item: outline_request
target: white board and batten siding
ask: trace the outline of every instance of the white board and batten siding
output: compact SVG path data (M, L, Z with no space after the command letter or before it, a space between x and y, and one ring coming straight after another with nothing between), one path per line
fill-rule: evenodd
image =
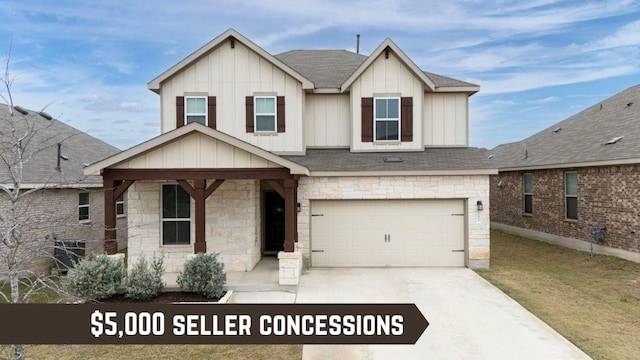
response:
M306 94L305 118L304 121L305 131L304 129L306 146L311 147L349 147L350 143L351 124L350 123L351 109L349 94L333 95L335 94L322 94L318 95Z
M300 153L304 151L303 134L304 94L301 83L243 44L239 41L235 41L233 49L228 39L177 74L163 82L160 89L162 122L161 132L165 133L176 128L176 96L215 96L217 105L217 129L225 133L266 150L282 153ZM245 97L254 95L270 95L285 96L286 132L277 134L261 135L246 132L245 121L246 104Z
M122 163L117 164L112 168L127 169L139 169L158 168L163 169L186 168L281 168L281 166L226 143L201 134L195 133L176 140L163 146L139 155Z
M425 146L468 146L468 94L464 93L428 93L424 95L424 101L423 124Z
M465 221L464 200L313 200L311 204L311 267L376 267L449 266L460 267L465 266Z

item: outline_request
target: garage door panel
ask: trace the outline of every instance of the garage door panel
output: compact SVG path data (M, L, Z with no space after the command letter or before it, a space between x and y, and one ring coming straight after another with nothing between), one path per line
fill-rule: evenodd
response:
M311 221L312 266L464 266L465 253L455 251L464 249L465 223L463 200L354 200L324 201L318 200L311 203L312 216Z

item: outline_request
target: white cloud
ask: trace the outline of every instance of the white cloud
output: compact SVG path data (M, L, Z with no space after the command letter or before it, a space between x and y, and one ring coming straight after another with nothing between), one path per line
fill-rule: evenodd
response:
M558 102L562 100L562 98L558 96L550 96L548 97L543 98L539 99L529 100L526 102L529 104L537 104L535 105L542 104L546 104L551 103Z

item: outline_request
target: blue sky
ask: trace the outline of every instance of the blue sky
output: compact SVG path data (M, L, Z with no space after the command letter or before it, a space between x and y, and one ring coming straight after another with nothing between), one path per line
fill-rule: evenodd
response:
M368 55L388 36L424 70L479 84L482 90L470 100L470 142L472 146L491 148L502 143L520 140L629 87L640 83L640 0L565 1L541 0L519 1L442 0L290 1L211 1L193 0L171 1L123 1L119 0L55 1L10 0L0 3L0 59L5 65L8 51L12 49L10 71L14 79L12 93L15 104L36 110L45 108L48 113L73 126L120 148L125 149L159 134L159 96L147 89L146 83L228 28L235 29L272 54L294 49L345 49L355 51L355 34L361 34L361 53Z

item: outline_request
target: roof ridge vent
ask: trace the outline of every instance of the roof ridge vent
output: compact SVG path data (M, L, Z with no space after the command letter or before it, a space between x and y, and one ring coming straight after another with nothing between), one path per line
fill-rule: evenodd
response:
M556 133L560 132L562 129L562 127L559 127L555 129L554 128L553 132Z
M39 113L40 117L41 116L47 120L52 120L53 117L49 114L43 111L42 111L40 112Z
M391 157L387 157L383 158L383 161L386 163L400 163L405 161L401 158L396 156L389 156Z
M14 106L13 108L20 113L24 115L26 115L30 112L28 110L20 106Z
M606 142L605 145L609 145L614 144L620 141L623 137L624 136L618 136L616 137L615 137Z

